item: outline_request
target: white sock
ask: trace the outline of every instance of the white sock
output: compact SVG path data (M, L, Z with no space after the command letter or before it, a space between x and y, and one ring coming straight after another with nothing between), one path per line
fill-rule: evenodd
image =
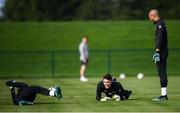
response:
M167 88L166 87L162 87L161 90L161 95L163 96L167 95Z
M55 89L53 87L51 90L50 88L49 94L50 96L54 96L54 93Z

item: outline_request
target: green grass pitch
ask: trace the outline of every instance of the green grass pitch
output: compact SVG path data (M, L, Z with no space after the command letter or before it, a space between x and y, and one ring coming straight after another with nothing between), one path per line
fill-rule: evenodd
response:
M61 100L51 97L41 95L37 95L37 97L34 105L30 106L16 106L12 104L11 96L10 95L9 88L4 84L7 79L1 79L0 86L1 86L0 101L0 112L14 112L12 111L20 112L145 112L180 112L180 97L179 82L180 76L169 76L168 92L169 100L166 102L153 102L151 99L159 95L160 93L159 78L156 76L149 76L151 77L145 76L144 80L137 80L135 76L131 76L126 78L125 80L119 80L123 85L127 89L132 89L133 93L129 100L117 102L113 101L103 102L96 102L95 97L96 83L102 78L89 78L89 82L85 83L80 82L78 78L44 78L34 79L36 78L28 79L16 79L17 81L21 81L33 85L39 85L48 88L55 85L60 85L62 89L63 97Z

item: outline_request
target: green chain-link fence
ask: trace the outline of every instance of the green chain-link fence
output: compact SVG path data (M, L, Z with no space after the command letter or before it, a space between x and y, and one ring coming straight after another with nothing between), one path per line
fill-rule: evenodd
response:
M79 70L80 66L79 57L79 52L76 50L63 50L59 51L21 51L17 52L7 51L0 51L0 78L8 78L25 77L23 78L30 77L79 77ZM125 73L131 76L135 75L140 72L144 73L146 75L155 75L157 74L155 65L152 61L152 56L153 52L152 49L121 49L117 50L90 50L90 59L89 64L87 70L87 76L92 77L102 76L105 73L111 73L115 75L119 75L121 73ZM180 49L170 49L167 68L168 75L180 75L180 71L179 69L180 65L179 61L180 55Z

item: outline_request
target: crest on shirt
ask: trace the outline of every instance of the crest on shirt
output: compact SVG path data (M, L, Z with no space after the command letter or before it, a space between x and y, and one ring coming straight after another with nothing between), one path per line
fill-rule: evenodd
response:
M161 29L161 25L159 25L158 28Z

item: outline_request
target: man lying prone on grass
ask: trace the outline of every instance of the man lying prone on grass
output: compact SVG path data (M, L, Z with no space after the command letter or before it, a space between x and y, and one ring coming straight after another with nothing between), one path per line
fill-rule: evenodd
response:
M105 74L103 77L103 81L102 79L97 85L96 94L96 100L99 101L106 101L113 100L117 101L124 100L128 99L129 97L132 93L132 91L124 90L124 89L121 84L114 79L111 78L113 77L109 74ZM103 99L101 95L102 92L105 93L106 96Z

